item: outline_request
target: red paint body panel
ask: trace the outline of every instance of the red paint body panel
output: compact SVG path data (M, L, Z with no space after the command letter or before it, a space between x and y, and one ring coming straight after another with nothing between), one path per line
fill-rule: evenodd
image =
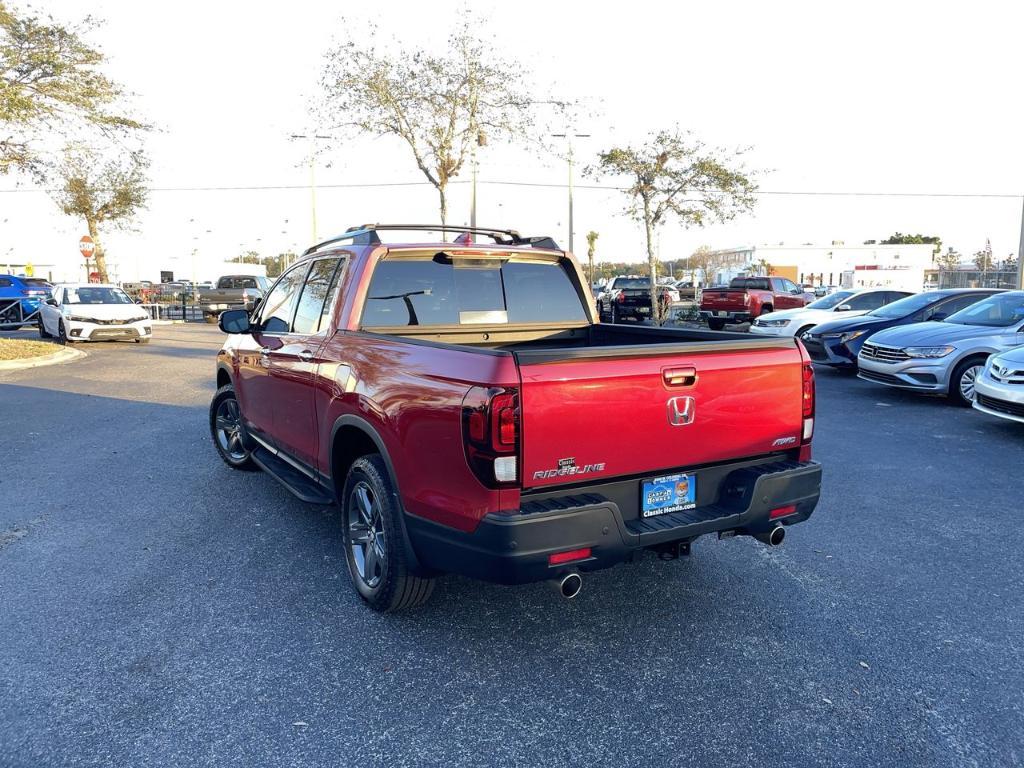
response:
M634 474L656 474L659 470L725 461L796 447L802 430L800 354L795 346L790 348L547 363L522 367L523 435L523 477L527 487L541 487ZM672 397L693 397L693 423L673 427L669 420L668 402ZM574 476L536 477L536 473L556 469L565 458L573 458L577 467L604 464L604 469ZM669 386L664 382L663 369L692 366L697 372L697 382L689 386ZM794 437L793 443L780 445L776 441Z
M514 386L519 383L512 355L475 354L464 350L412 343L402 339L358 332L336 334L322 349L315 397L321 456L330 456L333 423L346 414L357 416L369 423L383 440L396 472L396 482L407 512L462 530L473 530L485 514L518 506L518 494L485 488L473 475L465 458L461 416L462 400L472 385ZM321 471L327 473L330 467L322 466Z

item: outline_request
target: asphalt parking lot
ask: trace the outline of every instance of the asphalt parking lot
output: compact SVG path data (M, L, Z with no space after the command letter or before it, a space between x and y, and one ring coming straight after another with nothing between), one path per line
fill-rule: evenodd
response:
M822 502L810 522L791 529L783 546L770 549L750 539L700 540L691 558L663 564L654 557L587 577L577 600L564 602L546 584L507 589L458 578L443 579L431 603L418 611L383 617L364 609L346 581L335 510L302 504L267 476L233 472L217 459L206 424L219 331L200 326L158 326L152 343L85 346L85 360L0 375L0 416L4 458L0 472L0 764L7 766L110 765L124 766L753 765L822 766L1009 766L1024 764L1024 572L1020 555L1022 426L819 369L816 456L826 466Z

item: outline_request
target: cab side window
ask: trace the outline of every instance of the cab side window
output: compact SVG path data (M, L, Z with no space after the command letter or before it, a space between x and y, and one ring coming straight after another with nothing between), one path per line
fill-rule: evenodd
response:
M308 264L304 263L291 269L282 276L273 288L263 304L261 309L259 327L264 333L282 334L291 332L293 318L299 294L302 287Z
M340 261L337 257L314 260L307 277L298 304L293 325L293 332L301 334L313 334L324 328L321 319L324 313L330 314L332 291Z
M976 303L981 300L989 297L978 295L970 294L956 297L935 306L926 312L925 320L931 319L935 314L939 314L945 317L949 316Z

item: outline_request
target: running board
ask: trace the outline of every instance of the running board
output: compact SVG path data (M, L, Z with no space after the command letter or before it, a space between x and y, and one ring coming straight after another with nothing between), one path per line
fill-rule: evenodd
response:
M303 502L325 505L334 504L334 498L329 492L315 481L259 444L250 455L252 460L264 471L283 485Z

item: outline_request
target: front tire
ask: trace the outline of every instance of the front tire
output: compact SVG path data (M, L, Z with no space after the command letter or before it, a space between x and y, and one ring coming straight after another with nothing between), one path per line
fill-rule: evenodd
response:
M948 397L956 404L965 407L972 407L975 395L975 384L977 377L981 374L985 363L981 360L965 360L958 364L951 375Z
M713 318L709 318L707 322L710 330L716 331L720 331L724 329L725 325L725 320Z
M66 346L71 342L67 335L65 326L63 320L60 320L58 326L58 343L62 345Z
M406 558L400 508L386 465L381 456L374 454L361 457L354 462L346 478L342 498L343 543L351 582L355 590L371 609L381 612L390 612L422 605L429 599L434 587L433 579L418 577L410 572Z
M246 448L240 410L233 386L229 384L218 389L210 405L209 418L211 434L215 446L222 460L231 468L244 471L254 471L259 469L252 460L250 451Z

